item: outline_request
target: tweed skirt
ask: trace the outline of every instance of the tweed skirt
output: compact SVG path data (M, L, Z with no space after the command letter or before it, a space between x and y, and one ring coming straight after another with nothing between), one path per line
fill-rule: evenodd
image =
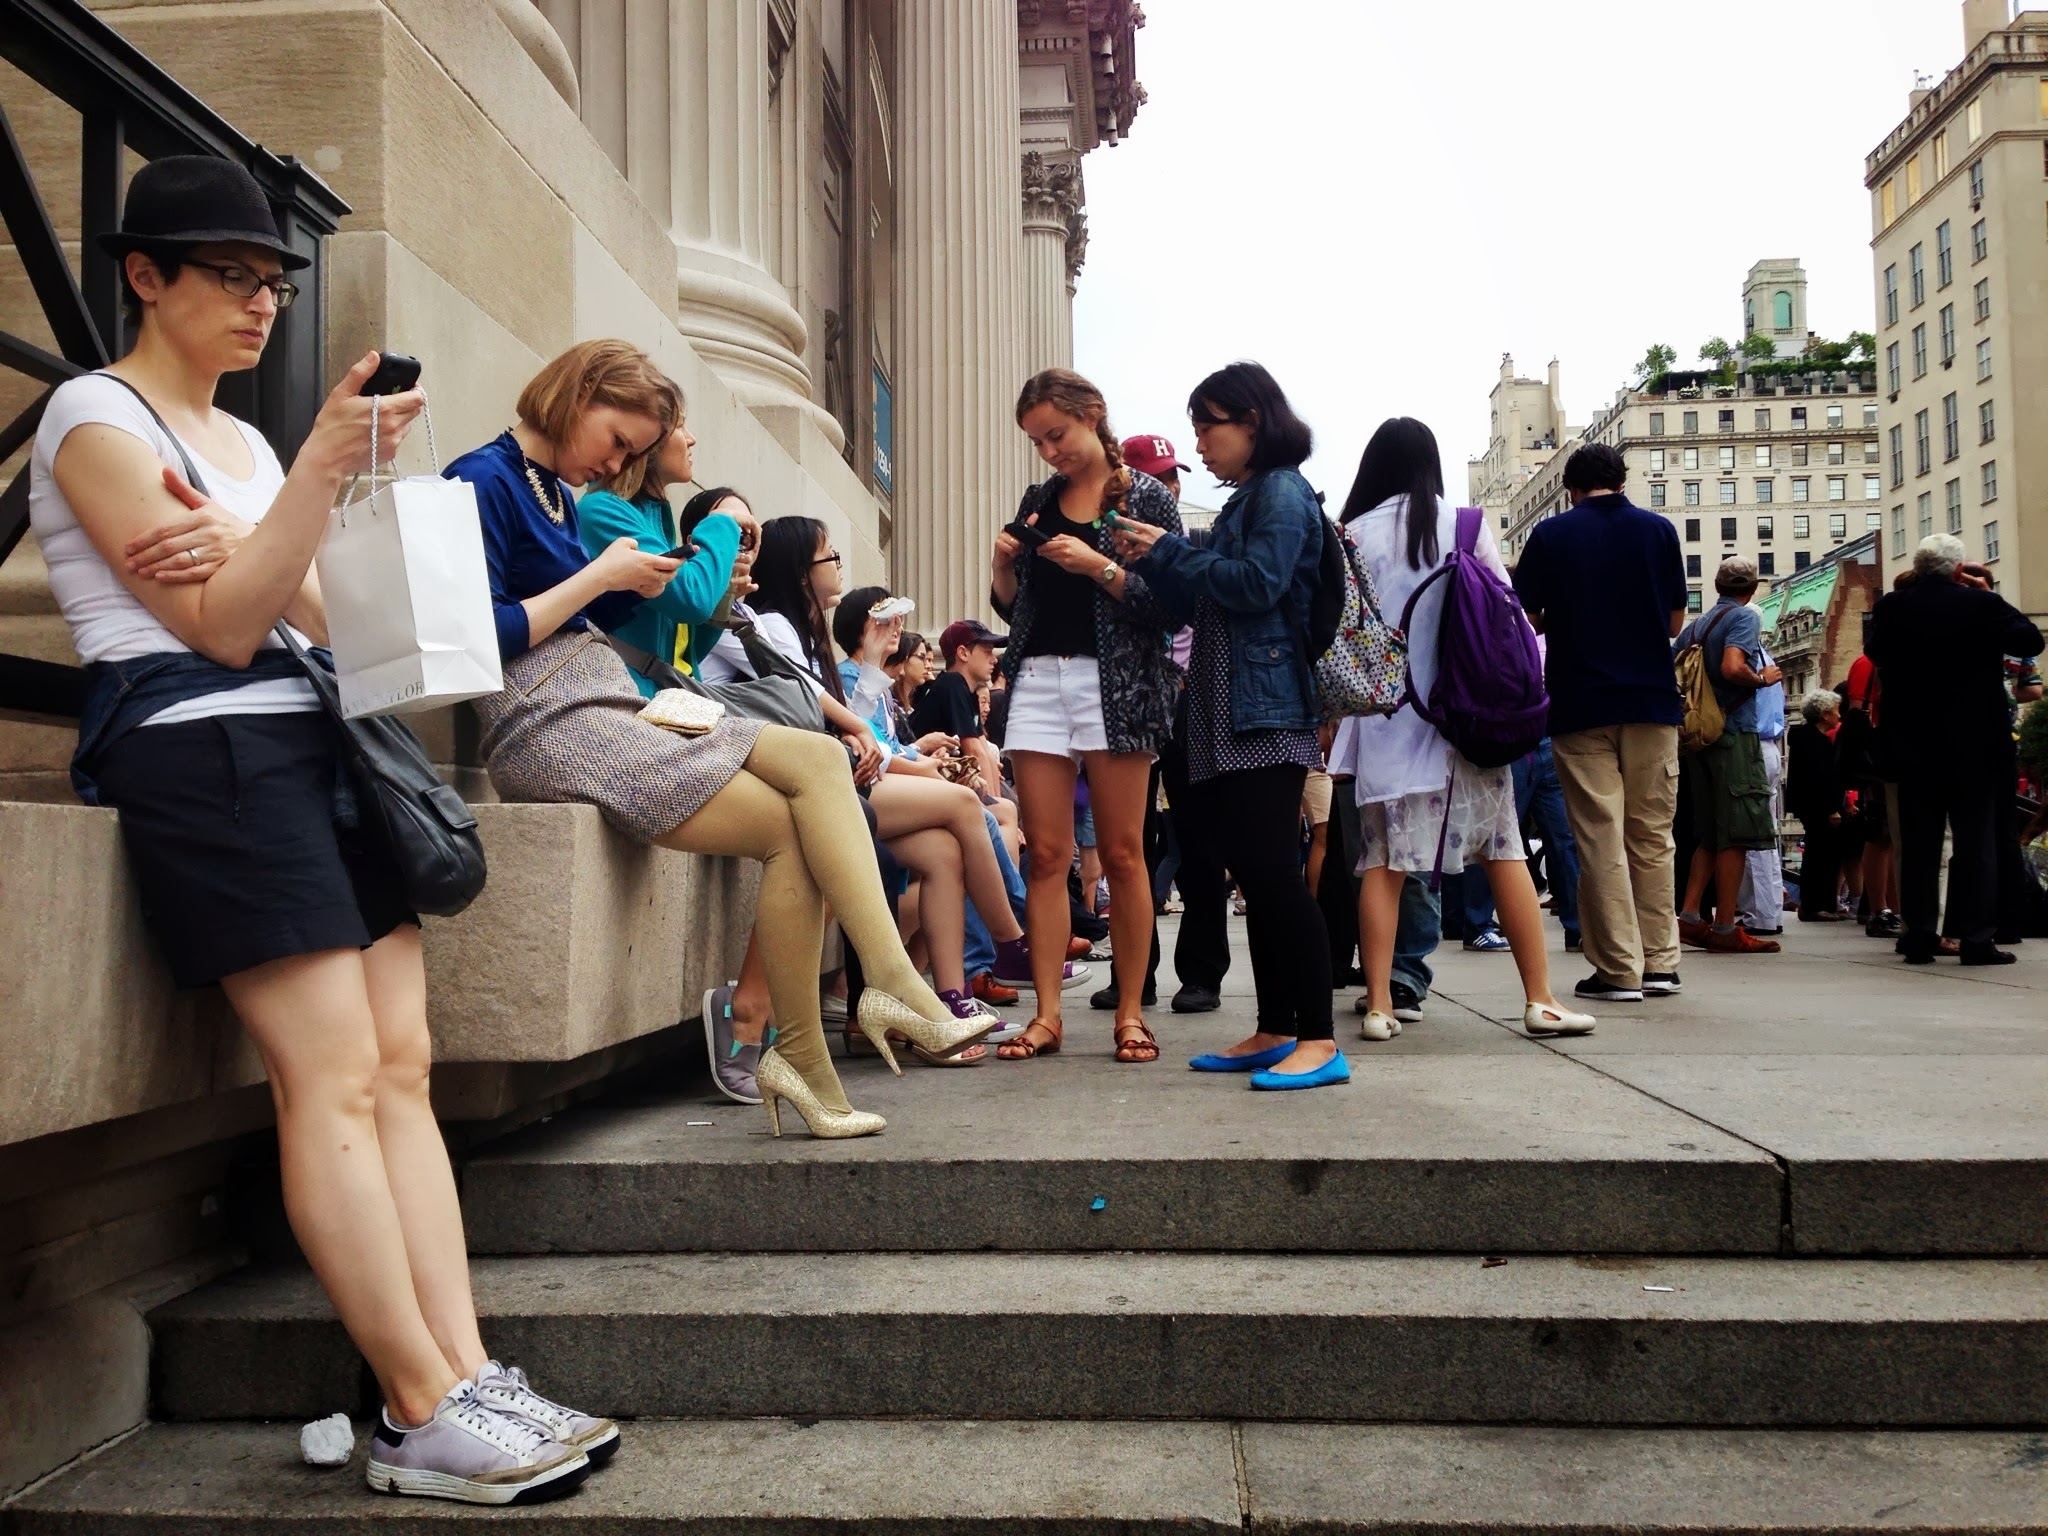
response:
M481 749L493 786L505 801L592 803L619 832L647 844L690 819L742 769L762 730L762 722L727 715L712 732L689 738L637 718L644 703L623 660L598 634L578 630L560 632L504 664L504 690L472 702L482 726Z

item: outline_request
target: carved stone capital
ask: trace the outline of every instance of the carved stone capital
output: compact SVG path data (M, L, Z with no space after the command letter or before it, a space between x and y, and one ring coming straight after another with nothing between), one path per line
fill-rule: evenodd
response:
M1070 160L1047 161L1040 152L1032 151L1022 157L1021 186L1026 218L1035 217L1053 223L1064 223L1076 214L1082 206L1083 198L1079 164Z

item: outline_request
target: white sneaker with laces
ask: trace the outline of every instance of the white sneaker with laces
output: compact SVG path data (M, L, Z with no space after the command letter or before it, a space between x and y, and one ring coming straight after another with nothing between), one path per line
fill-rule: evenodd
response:
M503 1413L527 1420L559 1442L584 1452L594 1464L601 1464L617 1451L621 1435L613 1420L586 1415L545 1398L533 1390L522 1367L507 1368L491 1360L480 1371L475 1381L482 1401Z
M366 1482L375 1491L495 1505L531 1503L562 1496L580 1485L592 1467L586 1452L559 1442L528 1419L505 1414L482 1400L475 1382L463 1380L443 1398L432 1418L418 1427L399 1426L385 1410L370 1440Z

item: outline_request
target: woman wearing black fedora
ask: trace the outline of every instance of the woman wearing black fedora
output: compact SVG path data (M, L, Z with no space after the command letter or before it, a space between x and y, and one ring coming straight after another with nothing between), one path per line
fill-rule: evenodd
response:
M472 1302L456 1188L428 1096L429 1047L420 931L387 848L336 820L338 732L272 628L282 620L316 643L326 632L312 560L338 489L370 461L371 401L358 395L379 358L359 359L326 400L288 473L258 432L212 405L221 376L257 365L278 312L297 296L287 271L308 264L282 241L262 190L242 166L212 157L172 157L144 165L129 186L121 229L102 243L120 261L136 345L112 368L66 382L51 395L32 450L29 506L53 590L92 680L72 775L86 801L116 807L145 922L181 988L219 983L264 1058L276 1109L286 1207L301 1247L379 1383L387 1406L368 1459L372 1487L488 1503L521 1502L570 1490L616 1442L616 1428L549 1405L484 1354ZM382 447L393 450L424 404L417 391L381 399Z

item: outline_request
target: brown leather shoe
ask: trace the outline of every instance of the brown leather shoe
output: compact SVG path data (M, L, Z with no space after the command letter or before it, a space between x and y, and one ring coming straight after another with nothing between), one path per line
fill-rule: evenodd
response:
M1739 927L1728 933L1709 926L1699 942L1709 951L1719 953L1748 953L1755 954L1780 952L1782 946L1775 940L1758 938Z

